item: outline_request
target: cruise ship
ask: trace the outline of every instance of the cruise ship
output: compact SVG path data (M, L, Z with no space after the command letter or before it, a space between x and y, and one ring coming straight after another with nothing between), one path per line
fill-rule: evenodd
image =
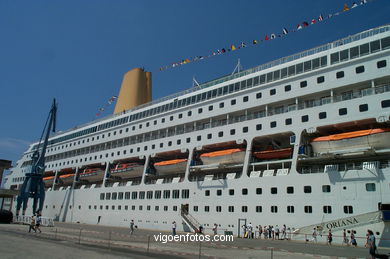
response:
M389 246L390 166L390 25L384 25L249 69L208 82L164 98L151 101L151 74L141 69L130 70L125 76L114 114L51 136L47 150L45 175L46 195L43 216L57 221L120 226L128 227L132 218L140 229L170 230L172 222L176 220L179 231L197 231L202 224L207 234L215 223L221 229L240 236L242 225L250 222L254 225L285 225L297 235L311 234L313 228L327 233L329 229L338 237L344 229L357 231L356 236L364 237L368 228L373 229L381 246ZM7 188L19 189L31 167L31 156L38 146L37 142L30 145L8 177ZM132 95L127 90L137 84ZM15 201L11 206L15 213ZM32 215L28 209L25 215ZM133 102L133 107L125 105Z

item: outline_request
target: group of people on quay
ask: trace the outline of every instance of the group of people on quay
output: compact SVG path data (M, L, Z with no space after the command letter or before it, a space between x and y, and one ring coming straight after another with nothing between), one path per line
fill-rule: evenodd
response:
M276 240L282 240L291 239L292 231L292 229L284 224L280 227L278 225L274 226L270 225L263 225L265 226L258 225L254 227L250 222L249 224L243 225L242 226L242 233L243 233L242 237L251 239L256 238L260 238Z

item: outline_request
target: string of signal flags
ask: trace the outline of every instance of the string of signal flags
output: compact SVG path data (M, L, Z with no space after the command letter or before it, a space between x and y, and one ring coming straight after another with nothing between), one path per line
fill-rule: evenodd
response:
M257 45L266 42L270 41L274 39L283 37L288 34L299 31L309 26L311 26L326 20L330 19L353 9L357 7L363 6L369 2L372 2L376 0L362 0L358 3L354 2L351 5L345 4L339 12L334 13L324 16L321 14L317 17L310 20L304 21L296 25L295 28L289 30L285 27L283 27L280 33L276 33L266 34L263 39L253 39L250 43L242 42L237 45L232 44L228 47L215 50L210 53L210 54L202 56L197 56L190 58L184 58L179 61L171 63L170 65L166 65L159 68L159 71L162 71L180 66L194 62L196 62L212 57L239 50L248 47Z

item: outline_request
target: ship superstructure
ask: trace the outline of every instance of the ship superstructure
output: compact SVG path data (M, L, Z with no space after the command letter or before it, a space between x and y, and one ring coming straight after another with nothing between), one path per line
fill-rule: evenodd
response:
M58 220L96 224L127 226L132 218L142 228L163 229L168 230L172 221L180 222L178 229L186 231L195 230L201 224L207 229L217 223L222 228L239 234L241 218L259 225L287 225L302 230L311 225L331 226L335 232L342 229L331 223L340 219L376 213L390 202L390 143L389 139L390 93L390 25L385 25L250 69L203 84L199 86L57 134L50 138L46 158L46 204L42 214ZM27 150L9 177L8 187L18 188L31 164L31 157L36 147L35 142ZM371 221L370 225L382 233L384 222ZM354 226L360 236L364 236L363 228Z

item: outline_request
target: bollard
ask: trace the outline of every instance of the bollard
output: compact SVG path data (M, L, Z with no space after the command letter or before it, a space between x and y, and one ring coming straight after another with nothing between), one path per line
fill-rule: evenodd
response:
M273 248L271 248L271 259L273 259Z
M199 241L199 257L198 258L200 259L201 257L201 241Z
M79 238L78 244L82 243L81 242L81 235L82 229L80 227Z
M148 235L148 240L147 249L147 253L149 253L150 241L150 235Z
M109 236L108 245L109 250L111 250L111 229L109 232Z

